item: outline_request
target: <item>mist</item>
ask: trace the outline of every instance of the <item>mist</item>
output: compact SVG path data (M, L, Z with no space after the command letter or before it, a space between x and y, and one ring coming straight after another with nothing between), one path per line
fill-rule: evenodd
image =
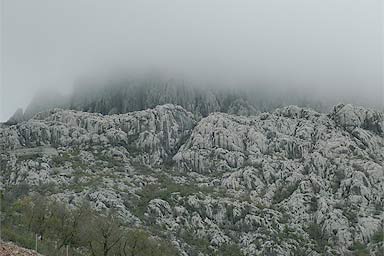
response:
M91 81L103 77L143 75L155 72L169 78L177 78L202 86L209 85L233 88L266 88L283 97L287 91L330 102L354 102L381 109L384 101L383 80L383 5L381 0L290 0L238 1L200 0L188 1L178 0L156 1L48 0L2 0L1 5L1 62L0 121L5 121L20 107L25 108L36 94L43 90L54 91L66 95L71 93L74 86L85 80Z

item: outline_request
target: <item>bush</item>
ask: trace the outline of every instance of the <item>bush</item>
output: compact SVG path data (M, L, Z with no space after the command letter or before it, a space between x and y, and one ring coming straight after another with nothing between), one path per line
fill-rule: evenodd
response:
M312 212L316 212L318 209L318 198L314 196L310 198L312 199L311 200L309 205L310 207L310 211Z
M244 254L241 252L240 247L236 244L223 244L225 245L220 246L218 250L218 251L215 252L214 255L221 256L239 256Z
M207 255L211 255L213 254L212 249L210 246L209 240L206 238L200 238L196 236L195 232L191 229L186 229L188 230L182 230L179 235L183 241L192 247L186 252L190 255L199 255L195 252L198 251Z
M274 195L272 199L272 203L275 204L279 203L286 199L290 197L298 187L299 186L299 182L297 182L287 186L283 186L278 189L277 190Z
M31 186L29 184L25 183L20 183L18 184L13 186L6 189L4 195L4 199L11 202L16 200L28 194L30 190Z
M70 161L71 157L71 155L69 153L65 152L59 155L56 155L52 157L52 163L54 167L60 167L64 165L67 161Z
M38 242L39 252L48 255L61 255L64 248L68 245L71 250L71 255L85 255L78 252L82 251L87 255L101 256L123 255L150 256L177 255L177 251L170 243L163 239L152 237L148 232L138 229L129 229L123 226L119 219L113 211L109 211L102 214L90 208L89 204L85 204L75 209L70 209L64 204L60 202L51 200L47 197L40 195L34 196L25 196L14 201L7 201L2 205L3 207L1 214L3 238L14 242L24 247L33 249L35 245L35 234L42 238Z
M165 176L161 176L159 179L159 183L146 185L138 194L141 197L135 201L136 206L133 210L133 212L137 217L142 218L144 215L147 206L150 201L157 198L170 202L172 198L172 193L178 193L184 197L201 192L211 192L212 188L208 187L204 188L191 184L182 184L174 183L172 180Z
M328 238L323 232L320 225L316 223L312 223L307 227L306 231L311 239L315 241L315 246L314 250L320 253L326 252L325 251L325 246L329 245L328 244Z
M173 247L170 243L158 238L151 237L148 233L143 230L137 229L132 229L125 232L122 236L118 246L117 245L118 252L121 255L151 256L171 256L178 255L177 251Z
M347 218L350 223L354 224L358 223L357 209L354 206L350 205L346 205L343 209L343 215Z
M15 227L16 226L4 225L3 223L2 228L2 238L6 241L11 241L25 248L28 248L33 249L35 245L35 243L34 234L25 230L20 230Z
M38 158L39 157L41 156L37 153L28 153L30 154L20 155L19 155L17 160L19 161L23 161L34 160Z
M346 178L345 175L344 170L337 169L339 170L336 170L333 178L331 186L334 193L338 190L342 181Z
M376 231L372 237L372 240L375 244L376 243L384 242L384 230L380 229Z
M353 251L355 256L366 256L370 255L369 250L368 250L366 245L361 243L362 242L355 241L353 245L352 245L350 249Z

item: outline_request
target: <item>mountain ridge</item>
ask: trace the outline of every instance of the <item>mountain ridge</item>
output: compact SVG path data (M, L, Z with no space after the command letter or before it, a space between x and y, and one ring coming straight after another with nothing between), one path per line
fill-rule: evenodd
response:
M19 110L7 121L11 124L30 119L34 114L57 107L67 109L106 114L119 114L142 110L169 103L179 105L198 116L204 117L213 112L223 112L241 115L253 115L263 111L271 111L281 106L292 104L311 107L323 111L328 108L329 103L316 100L296 92L277 93L265 88L256 88L241 86L235 90L226 86L202 85L190 83L182 80L159 78L153 78L149 76L132 79L125 79L86 81L75 87L69 95L64 96L50 90L38 92L22 114Z
M45 192L50 197L75 206L85 199L97 210L116 209L127 225L146 227L154 226L167 233L182 255L211 254L225 244L236 244L244 255L291 255L300 252L309 255L341 255L353 251L356 243L363 245L366 252L379 255L384 242L372 240L383 226L384 156L384 113L347 104L336 105L328 115L310 109L290 106L250 116L245 116L214 112L203 118L197 116L179 106L167 104L150 109L122 114L106 115L69 110L55 109L37 114L28 121L0 128L0 145L3 188L28 183L27 194L38 192L41 184L52 184L54 192ZM209 242L207 252L188 238L183 230L187 230L197 238ZM321 237L314 236L313 229L320 230ZM158 194L148 191L156 187Z

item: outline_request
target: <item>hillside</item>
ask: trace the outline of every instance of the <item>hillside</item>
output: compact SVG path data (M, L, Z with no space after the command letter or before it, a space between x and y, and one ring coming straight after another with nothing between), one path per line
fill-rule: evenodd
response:
M248 116L210 111L201 117L180 106L166 104L150 109L120 114L105 115L57 108L39 113L29 120L12 125L3 125L0 129L0 141L2 186L17 201L37 193L64 203L75 210L85 200L98 212L102 214L114 209L125 226L144 229L169 241L181 255L235 255L240 252L244 255L341 255L354 252L359 255L379 255L383 252L384 196L384 113L351 105L336 105L328 115L310 109L290 106Z

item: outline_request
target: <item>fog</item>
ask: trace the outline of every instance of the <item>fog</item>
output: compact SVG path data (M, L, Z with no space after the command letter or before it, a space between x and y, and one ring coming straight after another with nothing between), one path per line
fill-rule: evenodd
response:
M123 73L129 75L154 71L170 77L181 77L199 84L212 84L234 87L267 87L279 94L291 89L297 93L310 94L319 98L335 101L348 101L380 107L384 99L383 82L383 8L381 0L253 0L248 1L200 0L187 1L181 0L148 1L144 0L33 0L1 0L1 88L0 121L5 121L19 107L26 107L35 94L42 89L56 90L64 94L70 93L74 84L86 77Z

